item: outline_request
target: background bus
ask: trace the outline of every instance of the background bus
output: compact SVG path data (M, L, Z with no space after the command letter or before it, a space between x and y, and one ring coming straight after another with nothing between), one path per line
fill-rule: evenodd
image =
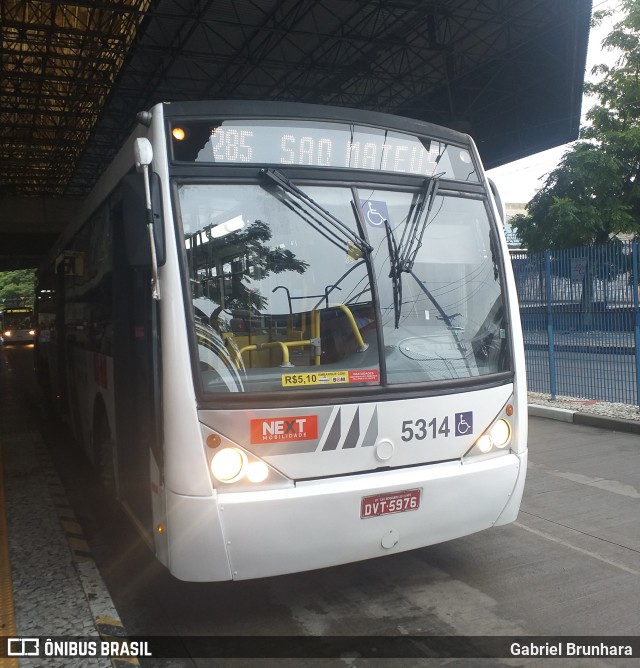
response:
M513 521L519 512L527 461L527 396L517 300L498 207L470 137L429 123L369 112L296 103L216 102L161 104L138 116L139 127L93 190L78 218L60 240L39 276L37 370L103 477L147 537L155 553L176 577L187 580L248 579L330 566L421 547Z
M20 343L33 343L35 339L35 333L33 315L33 308L29 306L11 306L3 308L2 315L2 329L1 333L5 344Z

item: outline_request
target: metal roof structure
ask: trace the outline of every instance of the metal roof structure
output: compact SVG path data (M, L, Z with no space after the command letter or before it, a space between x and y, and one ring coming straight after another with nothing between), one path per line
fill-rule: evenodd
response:
M342 105L409 116L457 128L473 135L488 168L577 138L592 0L2 0L0 14L2 76L0 80L0 197L29 209L28 199L55 200L62 213L66 201L86 195L135 124L135 113L159 101L207 99L273 99ZM0 216L0 243L11 234L16 218ZM39 221L41 231L50 230L46 222Z

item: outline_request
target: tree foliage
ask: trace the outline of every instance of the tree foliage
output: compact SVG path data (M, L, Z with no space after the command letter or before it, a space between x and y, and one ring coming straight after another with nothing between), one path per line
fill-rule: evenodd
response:
M527 214L513 217L511 223L520 241L531 251L604 243L619 233L640 234L640 0L621 0L624 17L602 43L604 48L621 50L615 66L597 65L591 73L599 76L598 82L585 84L585 92L596 97L598 101L587 113L587 124L581 129L580 138L565 154L556 169L549 173L543 186L526 206ZM606 12L594 12L594 21L600 21Z
M18 270L14 271L0 272L0 306L24 305L33 306L34 300L35 272L32 270Z
M210 243L202 244L193 243L191 247L194 254L193 264L201 270L206 270L207 276L214 275L214 280L207 279L201 282L199 295L217 304L223 304L226 311L237 310L253 313L260 312L266 307L268 300L256 286L256 282L273 274L281 274L285 272L305 273L309 266L307 262L299 259L290 250L269 245L273 235L268 223L260 220L255 220L242 230L233 232L222 237L212 239ZM220 264L229 267L225 274L231 283L225 289L224 299L221 292L218 270ZM201 235L200 231L193 236Z
M233 233L223 239L217 250L220 254L224 254L223 248L243 248L248 265L254 270L256 276L265 277L272 273L277 274L290 271L303 274L309 266L305 261L300 260L289 250L278 248L271 248L266 244L272 239L272 233L268 224L259 220L255 220L244 231ZM226 301L226 309L238 310L260 311L266 307L267 299L257 289L248 287L243 281L243 276L235 274L232 278L232 290Z

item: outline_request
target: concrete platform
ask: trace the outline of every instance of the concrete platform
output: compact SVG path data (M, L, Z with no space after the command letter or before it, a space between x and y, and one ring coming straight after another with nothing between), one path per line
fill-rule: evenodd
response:
M106 638L127 636L114 604L94 561L42 438L37 419L39 397L22 383L18 369L13 367L10 358L0 353L0 636L37 637L85 637ZM614 418L606 415L596 415L552 405L531 404L530 415L575 423L589 424L607 429L640 433L640 420ZM20 658L20 666L98 667L139 665L135 659L52 659ZM18 667L17 659L0 659L0 668ZM563 481L562 471L550 470L551 481ZM588 490L597 488L597 482L589 482Z
M0 582L4 583L0 590L0 635L26 637L91 637L107 639L126 635L108 591L91 556L90 551L34 420L35 407L28 404L31 398L19 382L18 371L0 350L0 489ZM19 660L19 666L101 667L139 664L130 660L50 658L40 659L24 657ZM18 666L18 660L0 658L2 668Z

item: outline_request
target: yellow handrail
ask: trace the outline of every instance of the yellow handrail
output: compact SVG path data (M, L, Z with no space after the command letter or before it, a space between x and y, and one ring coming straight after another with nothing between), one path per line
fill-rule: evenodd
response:
M318 345L320 338L321 323L319 310L311 310L310 328L311 340L289 341L275 341L244 346L237 353L236 365L240 367L242 354L246 352L255 351L277 347L281 348L282 358L281 367L290 367L294 365L290 362L289 352L289 348L296 347ZM337 304L329 306L329 308L340 308L346 316L358 345L358 352L363 352L367 350L369 346L363 339L354 317L350 309L344 304ZM314 365L320 366L321 354L314 355Z
M311 340L305 340L301 341L278 341L255 344L248 345L241 348L238 352L240 358L244 352L257 351L276 347L280 347L282 352L282 360L281 367L288 367L293 366L289 357L289 348L292 347L309 346L312 344ZM236 360L236 365L238 365L238 360Z
M363 352L368 349L369 345L365 343L363 339L354 317L352 313L348 307L344 304L336 304L329 307L332 308L340 308L345 314L351 326L353 334L357 341L359 346L358 352Z

